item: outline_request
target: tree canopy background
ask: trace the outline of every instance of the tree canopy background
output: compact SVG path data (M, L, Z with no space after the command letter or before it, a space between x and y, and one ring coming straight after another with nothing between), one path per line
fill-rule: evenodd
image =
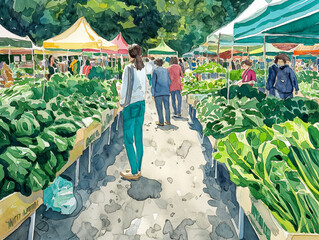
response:
M61 33L71 26L79 17L84 16L95 31L107 40L112 40L120 31L129 44L136 43L141 45L146 53L147 49L157 46L162 38L166 41L168 45L181 54L187 52L194 46L200 45L206 41L206 36L232 20L252 3L254 0L0 0L0 24L12 32L22 36L28 35L31 39L41 46L43 41Z

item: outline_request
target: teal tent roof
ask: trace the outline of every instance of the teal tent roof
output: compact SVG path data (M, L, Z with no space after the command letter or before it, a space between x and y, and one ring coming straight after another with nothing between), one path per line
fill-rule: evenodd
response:
M313 44L319 42L319 27L317 23L319 22L319 0L283 0L282 2L276 3L270 5L258 14L240 22L235 23L234 28L235 43L248 42L258 42L263 43L265 35L266 42L273 43L296 43Z
M207 37L207 41L209 45L217 44L219 39L221 47L222 46L230 46L234 45L234 30L234 26L236 23L253 16L257 15L268 6L268 3L272 1L270 0L254 0L252 4L243 12L235 19L226 25L216 31L212 33ZM260 45L260 43L255 43L249 42L249 46ZM235 45L240 46L245 46L248 44L242 43L236 43ZM280 0L274 0L271 2L277 2Z

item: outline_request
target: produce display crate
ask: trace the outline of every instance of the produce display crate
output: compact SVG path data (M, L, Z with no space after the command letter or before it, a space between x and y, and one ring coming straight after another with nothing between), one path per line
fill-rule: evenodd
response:
M94 121L85 129L84 134L84 149L88 148L91 143L92 143L100 137L102 132L101 133L102 124L98 122Z
M106 110L102 112L101 129L101 131L102 133L111 126L117 114L117 112L115 112L115 109L106 109Z
M7 237L12 233L29 217L34 213L43 202L43 189L37 192L33 192L29 197L24 196L20 193L16 192L0 200L0 239L3 239ZM82 155L84 150L89 147L89 145L100 137L102 132L109 128L117 114L118 109L106 109L102 114L102 124L98 122L94 121L86 128L82 128L77 131L76 136L76 140L73 148L70 152L69 161L57 172L56 176L59 176L61 174L78 159Z
M24 196L20 193L16 192L4 198L0 202L0 239L3 239L9 236L13 232L29 217L40 207L43 202L42 197L43 199L43 191L41 190L37 192L33 192L29 197Z
M237 201L243 210L245 214L248 218L260 240L319 240L319 234L292 233L289 233L282 228L273 216L270 211L266 206L261 200L256 200L250 193L249 188L237 187L236 192Z

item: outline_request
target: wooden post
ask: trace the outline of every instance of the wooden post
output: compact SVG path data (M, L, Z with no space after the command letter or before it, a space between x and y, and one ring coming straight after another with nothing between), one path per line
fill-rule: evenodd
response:
M247 45L246 50L248 59L250 59L249 52L249 47Z

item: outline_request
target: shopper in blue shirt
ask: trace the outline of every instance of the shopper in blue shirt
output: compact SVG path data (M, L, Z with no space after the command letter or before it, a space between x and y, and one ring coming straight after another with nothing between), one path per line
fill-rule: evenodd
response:
M157 67L153 72L152 79L152 86L151 91L156 107L159 118L159 121L156 122L156 125L160 126L164 126L163 108L163 104L164 104L165 112L165 116L166 120L165 124L170 125L171 125L170 118L170 106L169 102L170 92L170 86L171 82L168 69L166 69L162 67L163 63L163 60L159 58L155 60L155 65L156 63Z

